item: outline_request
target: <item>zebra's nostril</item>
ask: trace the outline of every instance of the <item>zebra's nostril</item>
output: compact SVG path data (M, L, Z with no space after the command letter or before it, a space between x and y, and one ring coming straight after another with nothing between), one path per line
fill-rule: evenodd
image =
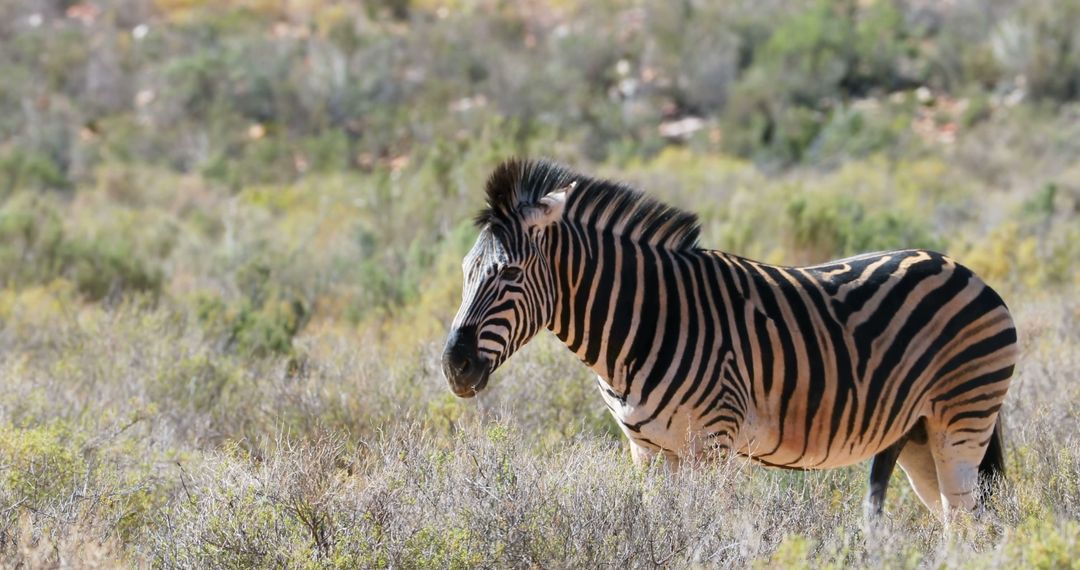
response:
M463 327L451 330L447 340L445 351L443 355L443 363L444 371L448 379L452 381L466 377L475 372L477 359L475 355L476 351L476 335L474 327Z
M449 363L453 371L458 374L464 374L468 372L471 362L469 358L463 355L457 354L459 355L450 355Z
M443 366L448 379L461 378L469 375L472 371L474 367L474 360L467 350L463 350L459 347L453 347L444 352L443 362Z

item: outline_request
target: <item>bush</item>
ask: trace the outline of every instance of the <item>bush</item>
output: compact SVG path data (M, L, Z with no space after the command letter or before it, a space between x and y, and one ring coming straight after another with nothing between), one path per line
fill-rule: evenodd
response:
M1074 88L1075 0L926 3L891 1L636 2L304 1L245 0L222 8L204 0L101 0L93 2L0 2L0 566L578 567L853 566L1011 567L1064 564L1075 551L1080 455L1076 434L1079 305L1080 113ZM701 215L702 246L784 264L812 263L871 249L931 246L969 265L1005 296L1019 325L1022 357L1005 407L1010 478L978 523L947 536L898 474L880 529L862 524L865 472L859 467L823 473L777 472L718 461L673 477L631 467L621 430L597 395L594 376L545 332L496 372L487 391L470 401L452 396L441 373L442 342L461 297L461 259L477 236L470 218L483 204L483 183L496 165L512 155L555 158L590 174L627 181L650 196Z
M940 242L933 238L928 228L920 219L893 212L870 213L863 204L846 197L810 199L799 195L786 206L792 250L796 252L806 252L809 258L825 259L863 252L910 248L940 249Z
M10 498L21 500L26 508L43 509L48 502L71 495L77 491L77 486L87 475L89 467L79 452L81 435L72 433L71 427L60 423L25 429L19 429L8 426L0 428L0 452L4 457L3 494ZM14 517L18 512L6 508L5 516Z
M752 53L753 65L746 70L736 88L726 121L734 133L727 147L740 154L788 164L802 160L808 148L821 135L825 125L843 120L843 103L851 98L883 93L916 84L918 79L907 75L902 62L915 50L900 14L891 2L876 2L864 8L853 2L834 2L818 1L805 10L797 10L782 18L765 43Z
M52 159L39 153L26 153L17 150L9 153L0 153L0 201L20 190L61 190L70 188L70 183L60 166Z
M197 314L208 336L217 339L223 350L234 350L244 355L265 356L272 354L290 354L292 350L292 340L302 327L306 314L303 304L298 300L284 300L275 293L260 299L244 298L232 303L227 303L216 297L202 296L195 301Z
M85 241L67 241L61 251L62 274L74 281L78 290L87 300L96 301L121 292L142 292L154 294L159 293L162 282L162 275L159 269L150 267L135 254L131 242L126 239L97 238Z
M153 267L134 251L134 241L128 236L93 237L87 238L69 237L59 216L57 202L50 197L24 193L10 199L0 210L0 280L12 287L46 283L57 278L65 278L75 283L77 289L87 300L95 301L124 292L139 292L157 294L161 290L162 276L160 269Z
M1074 100L1080 97L1080 14L1080 4L1074 0L1069 0L1062 2L1037 2L1025 3L998 24L991 44L1000 63L1013 77L1022 78L1023 86L1033 98L1053 101Z

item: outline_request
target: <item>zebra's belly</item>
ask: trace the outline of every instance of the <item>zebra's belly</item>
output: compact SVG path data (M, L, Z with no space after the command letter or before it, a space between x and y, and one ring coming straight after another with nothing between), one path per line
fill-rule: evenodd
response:
M782 449L772 453L755 452L752 448L744 448L739 450L739 454L747 457L756 463L769 467L806 470L829 469L844 467L863 462L873 457L875 453L862 449L851 451L842 451L826 454L809 450L804 453L800 450Z
M866 461L890 445L893 441L861 441L856 438L842 439L831 438L825 433L815 430L806 438L804 432L793 429L782 430L771 421L760 418L776 418L780 414L749 413L737 433L721 433L698 415L697 410L687 409L662 410L658 412L652 406L642 405L631 397L619 399L608 389L602 379L598 379L598 386L605 403L627 437L637 445L656 451L670 452L684 458L695 457L701 458L717 451L731 450L765 466L796 469L830 469L848 466ZM897 435L905 433L909 427L896 430Z
M751 415L735 442L737 452L763 465L775 467L797 469L829 469L849 466L869 460L892 444L896 438L890 438L883 441L872 439L864 441L857 437L830 436L827 432L812 430L809 434L791 429L782 431L773 421L756 421L755 415ZM908 432L908 427L897 430L897 435Z

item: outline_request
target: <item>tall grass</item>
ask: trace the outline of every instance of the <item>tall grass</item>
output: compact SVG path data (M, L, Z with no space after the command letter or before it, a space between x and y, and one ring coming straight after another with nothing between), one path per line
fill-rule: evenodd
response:
M1080 557L1079 325L1080 112L1075 101L1075 1L956 3L940 6L896 2L602 3L434 2L301 3L119 0L70 4L30 0L0 6L0 567L632 567L823 566L1066 567ZM899 472L892 481L885 520L871 528L862 517L866 466L816 473L772 471L721 460L670 478L662 468L635 470L587 370L545 333L509 362L475 401L457 400L446 387L437 363L446 326L460 301L460 260L476 236L471 221L489 170L510 155L551 156L583 170L629 182L659 199L701 214L704 245L777 263L809 263L864 250L920 246L941 249L969 265L1002 293L1017 317L1023 356L1005 407L1008 479L981 516L948 533L925 511Z

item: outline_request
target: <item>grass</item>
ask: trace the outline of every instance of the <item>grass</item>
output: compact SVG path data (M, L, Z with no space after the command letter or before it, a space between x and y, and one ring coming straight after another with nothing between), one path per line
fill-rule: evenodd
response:
M409 1L280 3L243 0L220 9L201 0L103 0L64 8L33 0L0 4L0 277L0 567L453 568L492 567L1076 567L1080 554L1080 300L1080 169L1080 110L1076 88L1076 1L1001 2L991 11L964 1L923 9L897 2L599 3L553 0L541 4ZM862 516L868 466L797 474L720 461L669 478L662 468L637 470L587 371L555 339L543 333L497 373L482 396L466 402L449 393L438 363L446 328L460 301L460 260L476 236L471 220L491 168L511 155L546 156L638 186L654 197L701 214L702 244L775 263L809 263L870 249L920 246L941 249L974 269L1005 297L1017 318L1023 355L1005 406L1008 479L981 517L947 533L896 473L881 525L868 528Z
M193 324L164 309L124 305L111 309L87 308L50 333L48 349L25 337L7 335L0 373L3 412L0 529L5 563L146 564L174 567L289 567L722 566L764 563L794 566L1068 566L1080 551L1080 437L1075 430L1080 390L1061 381L1078 369L1080 305L1068 294L1020 304L1016 310L1024 354L1006 407L1009 481L980 520L949 534L926 512L900 475L895 476L881 528L866 528L862 513L866 466L816 473L777 472L732 461L709 465L670 478L661 467L644 472L633 467L583 369L550 338L535 341L500 374L492 388L472 403L452 399L436 369L437 340L421 343L408 366L390 364L350 331L328 330L301 336L297 356L240 365L226 358L200 359L201 339Z

